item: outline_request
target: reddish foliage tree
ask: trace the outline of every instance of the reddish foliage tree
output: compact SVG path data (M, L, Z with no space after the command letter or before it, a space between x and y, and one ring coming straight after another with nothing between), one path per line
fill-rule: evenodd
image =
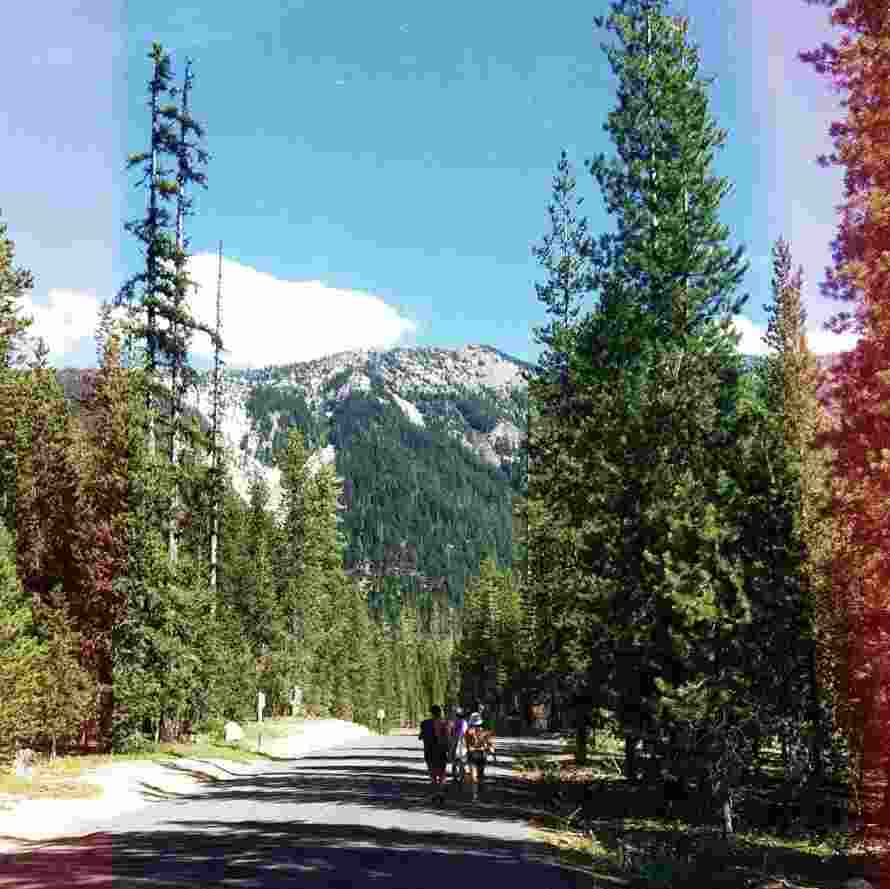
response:
M833 506L842 538L835 557L834 584L850 619L848 692L851 718L849 729L857 751L866 830L884 833L890 825L890 721L887 717L888 675L885 662L890 635L887 630L890 607L890 332L890 138L890 7L885 0L806 0L833 8L830 22L846 30L836 47L828 44L799 56L829 78L843 97L846 119L831 125L835 151L819 163L845 167L844 202L839 208L839 230L832 245L834 264L821 288L824 295L856 305L854 313L840 312L826 326L837 333L853 329L861 336L855 349L844 355L832 371L834 396L839 408L839 424L823 438L834 451L836 484Z
M90 430L86 460L83 466L84 513L73 533L82 570L75 613L82 633L91 643L91 659L100 685L99 742L103 747L110 743L112 712L112 649L114 629L123 618L126 606L126 594L121 583L128 571L128 521L130 492L129 459L130 416L128 371L121 367L119 341L113 334L106 341L102 364L84 400L83 424Z

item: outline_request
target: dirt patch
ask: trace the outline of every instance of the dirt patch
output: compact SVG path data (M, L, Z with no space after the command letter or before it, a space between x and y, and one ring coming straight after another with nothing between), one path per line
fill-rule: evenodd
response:
M174 762L137 761L115 763L86 771L78 777L61 776L41 786L41 793L36 792L36 779L28 795L8 795L0 806L0 851L18 851L24 842L44 842L56 836L77 835L79 825L140 808L156 800L173 798L196 791L204 781L218 779L212 772L213 764L202 766L190 763L185 768Z

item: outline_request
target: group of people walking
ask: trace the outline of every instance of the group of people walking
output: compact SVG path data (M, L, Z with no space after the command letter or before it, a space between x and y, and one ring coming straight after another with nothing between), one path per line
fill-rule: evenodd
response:
M421 724L418 738L423 742L425 759L433 786L435 802L444 803L444 786L448 762L452 762L452 778L454 783L462 785L466 774L469 778L473 802L477 800L484 773L487 757L495 755L495 735L492 727L483 720L481 705L477 704L467 719L462 708L455 708L451 719L444 719L441 706L435 705L431 706L431 718L425 719Z

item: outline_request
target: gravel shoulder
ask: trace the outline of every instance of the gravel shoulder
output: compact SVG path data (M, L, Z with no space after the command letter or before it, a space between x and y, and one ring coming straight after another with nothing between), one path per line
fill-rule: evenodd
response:
M0 800L0 854L15 852L62 837L69 838L89 834L95 825L144 808L158 802L169 802L198 794L210 787L247 776L269 767L269 761L259 760L254 763L238 763L229 761L179 758L174 760L152 761L124 761L85 771L77 780L101 787L102 793L98 799L78 799ZM263 738L262 753L275 759L292 759L312 751L347 743L370 734L367 728L338 720L313 720L302 723L299 733L287 737Z

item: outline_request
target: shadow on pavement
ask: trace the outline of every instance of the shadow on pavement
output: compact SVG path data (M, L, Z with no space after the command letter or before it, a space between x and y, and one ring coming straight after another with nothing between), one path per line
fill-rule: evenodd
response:
M22 844L31 847L14 855L0 855L0 889L96 889L111 889L113 878L112 839L110 834L102 833L83 837L56 839L51 845L41 842Z
M113 838L114 886L123 889L136 886L171 887L226 884L251 887L320 886L342 889L372 885L384 889L412 887L434 889L461 881L534 889L555 889L559 887L591 889L591 876L588 872L555 866L526 843L499 841L451 832L379 829L363 825L328 825L297 821L274 824L253 821L231 822L208 821L171 825L174 830L146 833L129 833ZM613 885L633 885L626 881L614 881Z
M449 886L461 880L543 889L592 885L592 871L556 863L553 848L530 838L526 822L540 812L526 784L506 773L490 776L477 803L471 801L469 788L447 784L445 805L434 803L419 743L406 737L388 747L359 745L301 757L288 764L203 787L181 800L156 830L116 830L114 838L115 889L148 885L155 887L228 884L253 887L298 886L356 887L371 885L385 889ZM597 874L613 886L634 886L628 875L612 868Z

